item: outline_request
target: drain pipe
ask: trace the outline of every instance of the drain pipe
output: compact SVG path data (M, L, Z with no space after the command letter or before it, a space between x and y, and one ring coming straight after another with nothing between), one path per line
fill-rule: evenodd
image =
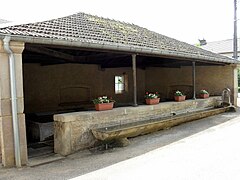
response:
M20 147L19 128L18 124L17 109L17 101L16 88L16 84L15 65L15 59L12 51L10 48L10 36L6 36L3 40L4 44L4 49L8 55L9 57L9 63L10 79L11 97L12 115L13 126L14 142L15 160L16 165L17 167L21 167Z

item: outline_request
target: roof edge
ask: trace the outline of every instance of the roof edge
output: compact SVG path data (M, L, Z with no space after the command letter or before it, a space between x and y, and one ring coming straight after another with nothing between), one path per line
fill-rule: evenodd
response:
M34 37L24 36L20 36L8 34L4 34L0 33L0 39L2 39L6 36L11 36L11 40L18 41L28 43L38 44L53 45L57 45L75 47L85 48L96 49L101 49L113 51L119 51L127 53L142 55L145 54L149 55L162 56L169 56L181 58L185 58L192 59L196 61L204 61L209 62L210 59L212 63L217 62L215 63L232 64L239 64L240 62L234 62L230 57L229 60L223 60L225 59L218 60L218 58L205 56L201 55L198 55L199 58L194 57L194 55L191 55L181 52L162 50L150 48L135 46L131 46L131 47L121 44L113 44L103 43L101 44L93 41L85 42L78 41L74 41L63 39L54 39ZM229 58L224 56L223 56L225 58Z

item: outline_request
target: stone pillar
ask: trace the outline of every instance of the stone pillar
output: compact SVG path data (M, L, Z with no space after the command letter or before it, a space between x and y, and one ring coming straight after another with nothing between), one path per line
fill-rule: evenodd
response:
M0 40L0 135L0 139L2 158L2 162L3 166L7 167L11 167L15 166L14 140L13 135L13 125L12 121L11 102L10 84L9 63L8 54L4 51L3 44L2 40ZM18 119L19 127L20 141L21 161L22 165L27 165L27 147L26 136L25 117L23 112L24 110L23 87L22 56L22 52L24 48L24 43L20 42L10 42L10 47L14 53L15 61L16 83L17 101L18 111Z

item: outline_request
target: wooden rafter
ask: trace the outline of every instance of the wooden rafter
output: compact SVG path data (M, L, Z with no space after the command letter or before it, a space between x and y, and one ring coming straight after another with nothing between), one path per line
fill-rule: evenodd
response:
M37 53L47 55L51 57L53 57L66 60L69 61L74 61L74 56L61 52L53 50L48 48L42 47L26 46L26 50Z
M76 56L63 52L44 47L36 46L32 45L30 46L26 46L26 50L30 52L36 53L44 55L51 57L55 59L59 59L59 61L65 60L64 61L67 63L73 63L92 64L103 64L108 63L109 59L110 60L112 61L113 59L122 58L127 56L129 56L125 54L121 54L103 53L103 52L101 53L78 56ZM27 56L30 58L31 54ZM32 55L34 57L36 57L36 55ZM49 63L51 63L50 61Z

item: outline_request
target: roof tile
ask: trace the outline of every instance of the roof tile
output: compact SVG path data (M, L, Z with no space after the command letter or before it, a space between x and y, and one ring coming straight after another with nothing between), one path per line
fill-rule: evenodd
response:
M225 62L223 61L234 62L231 59L202 49L180 41L168 37L138 26L136 25L118 21L108 19L90 15L83 13L78 13L72 15L61 18L41 22L11 26L3 28L0 28L0 33L5 34L9 34L23 36L29 36L43 38L59 39L63 39L67 41L71 41L92 42L102 44L111 44L111 43L137 47L144 48L148 48L162 50L172 52L180 52L191 55L196 55L193 57L197 58L200 54L211 59L211 57L216 58L220 61Z

